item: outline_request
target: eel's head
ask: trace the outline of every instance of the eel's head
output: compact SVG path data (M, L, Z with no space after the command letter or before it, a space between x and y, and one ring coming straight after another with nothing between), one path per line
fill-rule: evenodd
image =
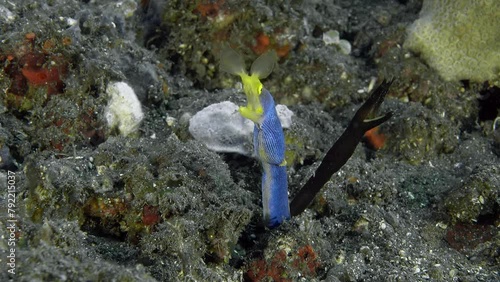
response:
M256 123L260 123L263 113L263 109L259 97L262 92L263 86L260 80L266 78L271 73L277 62L278 58L275 51L268 51L255 60L251 67L251 75L247 74L243 58L240 54L229 47L224 47L221 53L220 60L220 67L223 71L240 76L243 84L243 88L247 98L247 106L238 108L242 116L251 120Z

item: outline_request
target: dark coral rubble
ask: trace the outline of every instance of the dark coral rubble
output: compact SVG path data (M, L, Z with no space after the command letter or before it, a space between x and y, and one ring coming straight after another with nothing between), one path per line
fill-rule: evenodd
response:
M408 28L419 16L421 0L339 1L131 1L0 1L0 187L11 186L1 193L0 247L12 254L10 242L15 241L15 275L2 269L0 281L281 281L496 281L500 262L499 245L500 130L497 81L445 81L422 57L404 48ZM327 182L307 210L272 231L261 225L260 164L248 156L214 152L188 134L189 118L208 105L228 100L240 106L246 103L235 78L218 71L218 50L226 44L241 52L248 63L267 50L274 49L280 58L277 69L263 82L278 102L293 110L292 126L285 130L290 196L295 195L319 165L321 159L346 127L373 87L385 79L395 79L379 112L395 113L357 148L347 163ZM134 91L145 115L133 134L125 136L108 124L109 97L106 87L115 82L126 82ZM345 46L332 42L332 33L349 43L352 51L346 55ZM10 191L15 191L15 206L7 199ZM0 260L4 265L11 260L4 256Z

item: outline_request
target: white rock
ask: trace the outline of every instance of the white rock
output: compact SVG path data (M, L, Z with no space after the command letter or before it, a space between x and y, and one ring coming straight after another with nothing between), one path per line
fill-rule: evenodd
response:
M280 120L281 124L283 128L290 128L290 127L292 123L292 117L294 114L291 110L290 111L286 105L278 104L276 107L277 114Z
M349 41L342 39L340 41L339 39L338 47L339 47L341 52L346 55L349 55L351 51L351 45Z
M115 82L108 85L106 92L109 96L109 101L105 111L105 116L110 129L118 128L121 135L126 136L132 133L136 132L144 116L142 109L141 104L132 88L126 82Z
M210 149L217 152L224 152L237 153L245 155L251 155L251 135L254 127L253 122L242 117L238 111L238 106L231 102L226 101L210 105L198 112L190 119L189 131L195 139L205 144Z
M346 55L350 54L351 50L351 45L349 41L342 39L340 39L339 34L339 32L335 30L329 30L323 34L323 40L326 46L327 45L335 45L340 49L341 53L345 54Z
M241 116L238 110L238 106L231 102L226 101L210 105L195 114L190 120L189 131L194 138L204 144L210 149L217 152L221 152L238 153L244 155L251 156L253 151L253 132L254 126L253 122ZM294 114L285 105L278 105L276 108L281 123L284 128L289 128L291 124L291 118Z
M339 33L337 30L330 30L324 33L323 34L323 40L326 46L327 45L336 45L340 42Z

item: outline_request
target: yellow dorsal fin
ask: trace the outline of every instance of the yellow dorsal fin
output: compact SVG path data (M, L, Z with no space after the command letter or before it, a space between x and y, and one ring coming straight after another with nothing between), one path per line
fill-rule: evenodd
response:
M237 52L228 46L223 46L220 56L220 69L228 73L237 75L246 74L245 65L243 57Z
M274 50L270 50L258 57L253 63L251 67L251 73L252 75L256 75L259 79L263 79L270 75L276 65L278 60L278 56Z

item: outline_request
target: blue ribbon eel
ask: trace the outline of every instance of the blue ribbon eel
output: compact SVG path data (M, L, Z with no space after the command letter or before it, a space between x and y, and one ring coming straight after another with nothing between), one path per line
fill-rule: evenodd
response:
M250 75L246 74L243 58L237 52L230 48L225 48L222 53L220 65L222 70L232 74L239 75L242 80L244 91L247 97L247 106L240 107L239 111L242 116L253 121L255 125L253 138L254 146L254 154L259 160L263 169L262 180L262 194L263 214L264 222L270 227L275 227L281 224L285 220L290 219L290 211L288 199L288 187L286 170L285 151L285 143L283 130L275 108L275 102L270 92L264 88L260 80L268 76L272 71L277 61L276 53L272 51L265 53L255 60L252 65Z

